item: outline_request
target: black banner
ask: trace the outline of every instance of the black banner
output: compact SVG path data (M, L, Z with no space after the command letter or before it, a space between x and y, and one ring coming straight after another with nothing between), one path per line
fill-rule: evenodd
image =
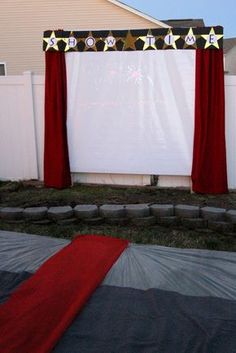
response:
M223 48L223 27L219 26L214 27L178 28L166 28L131 30L111 30L89 31L72 31L52 30L44 32L43 45L43 51L58 51L71 52L76 51L80 52L93 51L119 51L152 50L175 49L195 49L199 48L204 49L218 49Z

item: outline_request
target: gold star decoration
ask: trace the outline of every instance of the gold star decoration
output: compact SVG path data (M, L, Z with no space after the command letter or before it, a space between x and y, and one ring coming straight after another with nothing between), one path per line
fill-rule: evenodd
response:
M218 50L219 48L218 40L222 38L223 36L223 34L216 34L214 28L212 27L209 34L205 35L201 35L201 37L203 37L206 41L204 48L205 49L211 46L213 46L217 48Z
M184 47L184 49L190 47L197 48L197 40L192 28L189 28L188 34L185 36L183 36L183 38L185 42L183 49Z
M62 42L63 40L66 44L66 46L64 50L66 52L72 48L75 48L77 44L77 39L74 37L74 33L72 32L71 31L69 37L65 38L62 39ZM76 42L76 45L72 46L71 45L72 41L72 37Z
M55 31L52 31L50 37L45 37L44 40L47 44L47 46L45 50L47 51L49 48L53 48L53 49L58 51L59 50L58 45L58 41L62 39L61 38L57 38L55 34Z
M124 43L123 50L131 49L136 50L135 43L137 39L137 37L133 36L132 35L130 31L131 30L129 30L125 39Z
M155 40L155 38L152 33L150 29L149 29L147 34L146 36L142 36L137 39L139 39L144 42L143 50L147 50L145 49L150 48L156 49Z
M97 51L96 45L97 39L93 37L91 30L86 38L82 38L81 37L80 42L83 42L85 44L85 48L84 51L88 51L90 49L94 50L92 51ZM95 45L91 46L87 44L89 42L87 42L90 37L92 41L92 37L94 40L94 44Z
M170 46L175 49L177 49L176 45L176 41L180 38L180 35L174 35L171 28L170 30L169 28L169 30L167 34L164 38L164 44L165 42L163 49L164 49Z

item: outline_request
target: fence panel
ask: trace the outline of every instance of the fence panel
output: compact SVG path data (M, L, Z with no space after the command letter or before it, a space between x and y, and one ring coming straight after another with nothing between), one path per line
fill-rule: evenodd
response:
M32 96L32 80L30 72L26 72L23 76L12 76L0 77L0 178L9 180L30 179L38 179L38 170L36 154L36 146L35 131L34 116Z
M33 75L29 72L25 72L22 76L0 76L0 180L11 180L36 179L43 180L43 156L44 134L44 76ZM226 135L227 155L228 183L230 189L236 189L236 84L236 76L230 75L225 75L226 116ZM73 181L87 183L119 184L130 185L145 185L150 184L150 176L146 175L132 175L98 174L73 173ZM164 187L175 187L180 186L189 188L191 185L190 177L174 176L160 176L158 185Z
M226 120L226 131L227 161L228 183L230 189L236 189L236 75L225 75L225 86Z

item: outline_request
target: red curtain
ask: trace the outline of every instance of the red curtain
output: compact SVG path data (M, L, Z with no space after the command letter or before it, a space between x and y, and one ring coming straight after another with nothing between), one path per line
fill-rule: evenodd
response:
M194 143L193 155L192 176L192 190L199 193L225 193L228 191L227 182L226 156L225 135L225 112L224 87L223 50L211 49L206 50L202 49L196 49L196 72L195 95L195 120Z
M45 133L44 156L44 182L46 187L63 188L71 186L71 179L69 161L67 139L66 119L67 115L67 96L66 73L65 54L62 52L55 52L45 51L46 65L45 90Z

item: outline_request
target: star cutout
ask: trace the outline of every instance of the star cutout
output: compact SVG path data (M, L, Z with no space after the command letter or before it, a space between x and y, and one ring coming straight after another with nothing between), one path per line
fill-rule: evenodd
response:
M137 39L139 39L144 42L143 50L147 50L145 49L150 48L156 49L155 42L155 35L154 37L150 29L149 30L146 36L142 36Z
M184 47L184 49L190 47L198 48L197 47L197 42L196 37L193 32L193 29L191 28L189 28L188 34L185 36L183 38L185 42L183 49Z
M217 48L218 50L219 48L218 40L222 38L223 36L223 34L216 34L214 28L212 27L209 34L205 35L201 35L201 37L203 37L206 41L204 48L205 49L211 46L213 46Z
M55 31L52 31L50 37L45 37L44 40L47 44L47 46L45 50L46 52L49 48L53 48L53 49L58 51L59 50L58 45L58 41L62 39L61 38L57 38L55 34Z
M97 39L93 37L91 30L86 38L83 38L79 41L82 42L85 44L85 48L84 51L88 51L90 49L94 50L92 51L97 51L96 44ZM87 42L88 38L94 39L94 45L92 46L88 46L86 40ZM92 43L92 40L91 41Z
M132 35L130 31L131 30L129 30L125 39L124 43L123 50L131 49L136 50L135 43L137 39L137 37L133 36Z
M164 49L170 46L175 49L177 49L176 42L180 37L180 35L174 35L172 31L172 29L170 29L167 34L164 38L164 44L165 42Z
M75 49L74 48L76 49L77 44L77 40L74 36L74 33L72 32L71 31L69 37L65 38L62 38L62 42L63 40L66 44L66 46L64 50L66 52L71 49ZM71 46L71 45L75 39L76 43L76 45L75 46Z
M122 39L120 38L115 38L112 33L111 30L106 38L99 38L105 42L105 45L103 51L107 51L111 48L117 50L117 48L116 44L119 39ZM110 45L112 44L114 43L114 45Z

